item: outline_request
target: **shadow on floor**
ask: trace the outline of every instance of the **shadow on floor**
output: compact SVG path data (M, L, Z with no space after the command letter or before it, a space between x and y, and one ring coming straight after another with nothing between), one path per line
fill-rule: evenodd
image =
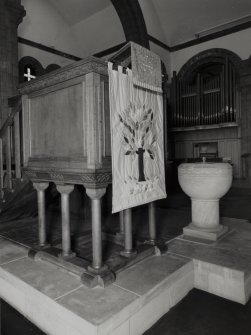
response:
M251 300L244 306L240 304L233 302L199 290L193 289L181 302L174 307L166 314L152 327L143 334L146 335L237 335L251 335Z
M30 322L18 312L4 301L2 299L1 301L1 321L0 325L3 327L0 330L0 334L5 335L47 335Z

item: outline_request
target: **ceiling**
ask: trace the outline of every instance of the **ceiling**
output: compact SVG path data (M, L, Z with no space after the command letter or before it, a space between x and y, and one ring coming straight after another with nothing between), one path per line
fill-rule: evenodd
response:
M52 6L56 8L57 10L67 22L71 25L73 25L81 21L111 5L111 4L110 0L49 0Z
M195 38L195 33L231 21L235 20L241 17L246 16L251 14L251 0L151 0L154 6L162 28L167 44L172 46L179 43Z
M151 2L151 7L155 12L155 17L159 21L158 24L161 28L162 32L162 42L172 46L185 41L195 38L195 33L243 17L251 14L251 0L140 0L140 2ZM110 0L48 0L67 21L71 26L81 21L111 5ZM149 27L151 23L146 21L148 33L151 34ZM144 17L149 17L149 13ZM158 38L160 36L153 36Z

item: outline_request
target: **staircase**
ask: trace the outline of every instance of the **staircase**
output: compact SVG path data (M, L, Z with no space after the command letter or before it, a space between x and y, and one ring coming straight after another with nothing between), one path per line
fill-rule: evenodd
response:
M34 215L37 213L36 198L36 194L30 182L23 176L22 171L22 105L20 96L16 96L9 99L9 115L7 119L0 129L0 213L0 221L7 220L12 220L18 217L21 217L25 215Z

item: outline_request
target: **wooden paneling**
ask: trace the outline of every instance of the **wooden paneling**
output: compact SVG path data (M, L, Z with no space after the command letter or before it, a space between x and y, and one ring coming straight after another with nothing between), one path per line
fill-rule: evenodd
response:
M242 139L243 137L242 146L242 153L245 154L251 154L251 112L250 114L251 108L251 85L242 88L241 93L241 101L242 115L241 119L242 133ZM251 79L251 74L250 77Z
M178 141L197 140L201 141L205 141L213 139L213 138L222 139L234 138L239 137L238 131L239 131L238 127L230 127L226 128L218 128L203 130L180 132L175 133L175 140Z
M193 157L193 142L187 141L178 141L176 142L175 143L175 158L179 159Z
M79 84L63 89L33 98L30 102L30 123L31 145L31 150L30 157L42 156L69 157L67 158L82 157L87 153L83 142L84 134L83 125L82 98L81 85Z
M233 164L233 173L236 178L241 178L241 140L239 139L224 139L226 140L222 140L218 141L218 151L219 157L229 157L231 160Z
M107 64L99 59L90 57L84 60L60 69L20 86L20 92L23 96L23 133L25 172L33 181L48 181L83 184L91 187L104 186L111 182L111 163L109 103L109 92L108 87Z
M180 132L175 134L175 158L178 159L189 158L193 158L194 156L193 152L194 144L204 142L218 142L218 156L222 158L230 158L233 164L234 174L234 178L241 178L241 138L239 132L239 127L232 127L230 128L224 128L203 130Z
M107 80L105 81L104 82L104 97L103 95L104 101L104 110L103 115L104 121L103 119L104 127L105 140L104 145L104 156L111 156L111 139L110 120L109 100L109 87L108 80Z
M101 92L101 87L100 78L99 74L95 73L88 73L86 76L86 102L87 124L87 145L88 149L87 154L87 166L92 169L96 168L100 168L102 164L102 155L103 133L102 115Z

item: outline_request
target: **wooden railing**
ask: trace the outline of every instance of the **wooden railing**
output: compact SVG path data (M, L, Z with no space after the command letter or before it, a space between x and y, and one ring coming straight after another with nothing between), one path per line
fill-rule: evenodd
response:
M21 97L17 96L9 99L9 115L0 130L0 197L3 201L4 195L4 189L13 190L13 178L17 179L21 179L22 176L21 171L21 120L21 109L22 111Z
M175 127L184 127L182 128L205 125L206 126L227 123L234 123L237 119L236 79L235 69L230 61L227 58L225 64L219 65L218 72L210 77L207 72L198 72L195 78L190 82L180 78L174 72L172 80L172 126Z

